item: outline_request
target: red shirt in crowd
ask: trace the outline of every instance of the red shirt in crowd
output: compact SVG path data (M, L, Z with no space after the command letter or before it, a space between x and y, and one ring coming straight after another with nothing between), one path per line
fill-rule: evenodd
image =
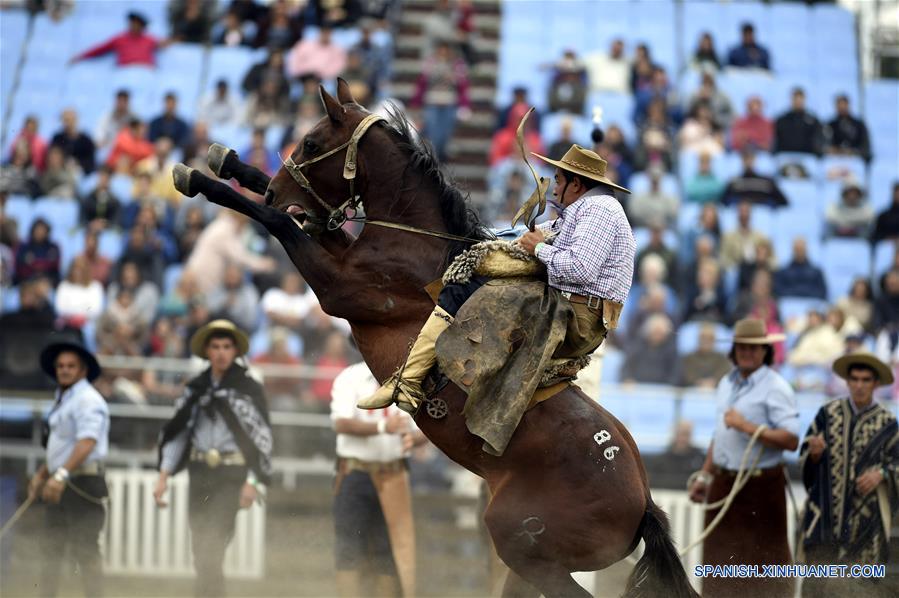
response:
M136 136L129 127L125 127L117 134L111 151L107 160L107 165L115 169L120 159L124 156L128 158L132 166L141 160L154 154L154 145L147 140Z
M155 66L155 52L159 47L159 40L145 33L137 34L126 32L112 38L107 41L80 54L74 60L78 60L100 56L112 52L116 54L118 66L137 65Z
M769 151L772 147L774 132L773 122L763 116L749 115L738 119L733 124L731 132L731 140L732 148L736 151L741 151L747 147L754 148L758 150Z

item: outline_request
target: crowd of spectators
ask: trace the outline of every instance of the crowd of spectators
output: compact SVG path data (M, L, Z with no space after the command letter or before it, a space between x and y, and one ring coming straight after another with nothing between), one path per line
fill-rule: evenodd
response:
M67 226L52 213L38 212L25 230L5 209L0 224L5 322L13 321L34 339L59 328L79 333L101 355L187 358L190 334L211 318L226 317L252 335L250 360L259 364L318 367L321 375L309 379L281 373L266 378L275 408L327 411L332 377L356 358L348 343L348 324L327 316L278 243L246 218L198 198L185 198L174 189L172 167L181 160L208 172L205 162L212 132L225 125L253 128L250 146L237 149L244 160L273 175L279 166L278 153L288 152L322 116L318 82L341 76L349 81L359 102L372 106L386 96L393 57L389 37L397 2L297 2L290 0L258 3L248 0L217 3L206 0L174 0L169 3L170 35L160 40L147 33L148 18L137 12L127 14L127 31L71 57L70 64L112 52L120 69L156 65L158 52L172 44L212 44L266 49L267 57L244 73L240 88L232 88L225 80L209 82L213 92L200 100L200 110L180 105L178 88L166 93L156 115L137 112L129 89L116 90L110 109L94 127L83 127L76 109L63 110L59 130L48 140L41 136L37 116L28 116L4 151L0 168L0 204L13 201L58 207L60 213L78 213ZM169 402L180 393L175 373L109 368L98 384L108 396L124 400ZM348 49L331 41L335 28L358 29L358 42ZM77 237L75 253L65 255L71 239ZM274 143L266 136L275 126L280 133ZM317 36L307 36L309 25L317 27ZM53 18L69 18L64 10Z
M727 369L728 357L715 352L726 341L726 329L741 317L763 318L770 332L785 331L789 340L777 347L776 361L799 387L825 388L833 382L825 373L829 360L861 342L878 350L886 361L897 365L896 322L899 318L887 280L899 279L895 263L873 288L869 283L868 259L858 264L852 289L829 289L820 263L816 263L808 247L836 238L869 240L874 243L899 237L899 182L892 187L893 203L878 214L855 170L836 168L821 175L808 172L807 165L829 155L858 161L862 173L873 158L867 125L853 112L848 93L834 96L834 117L825 123L807 107L805 89L792 88L786 112L769 115L761 95L749 95L743 113L717 84L718 77L744 72L767 77L777 57L756 41L754 25L746 22L740 29L740 42L723 55L718 54L712 32L701 34L688 66L699 87L688 95L671 79L665 67L654 62L650 45L638 44L630 55L623 39L612 40L608 51L582 56L570 48L549 69L545 112L531 114L525 133L527 149L559 159L572 143L590 145L609 161L607 175L634 193L619 196L639 241L634 284L623 318L625 324L612 336L609 352L621 351L622 366L609 377L627 382L709 386ZM492 187L486 208L499 226L527 188L528 174L516 163L518 151L508 140L532 100L523 86L514 89L512 102L500 109L491 151ZM821 220L821 235L809 238L797 233L789 255L775 255L774 231L755 224L753 215L773 215L791 205L785 186L802 180L833 193L801 217ZM630 122L604 122L591 133L580 123L598 107L586 105L592 93L632 99ZM556 129L540 127L544 118L560 123ZM684 170L685 157L694 160L696 168ZM683 213L698 214L697 221L685 221ZM557 138L542 138L545 131L555 131ZM680 345L695 348L695 352L678 350Z

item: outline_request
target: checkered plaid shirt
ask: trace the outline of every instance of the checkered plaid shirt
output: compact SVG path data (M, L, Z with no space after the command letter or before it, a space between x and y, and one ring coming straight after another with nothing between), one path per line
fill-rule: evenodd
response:
M558 233L552 244L541 245L536 257L547 266L549 284L557 289L581 295L590 295L624 303L632 283L636 246L632 230L621 206L616 199L608 195L601 195L599 190L591 190L563 210L559 218L538 226L545 234Z

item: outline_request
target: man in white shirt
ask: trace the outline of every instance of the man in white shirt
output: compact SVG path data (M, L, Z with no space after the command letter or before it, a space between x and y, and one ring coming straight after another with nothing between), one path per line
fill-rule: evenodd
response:
M297 329L313 307L319 303L315 295L308 287L304 292L305 284L301 276L295 271L291 270L284 273L279 287L272 287L263 294L261 302L262 309L271 324L282 326L292 329Z
M624 55L624 42L620 39L614 39L608 53L593 53L584 58L584 62L587 69L591 90L596 91L604 91L620 93L630 93L629 85L630 81L630 64Z
M335 519L337 586L341 596L357 596L369 593L380 595L395 595L397 576L403 597L415 594L415 543L406 455L413 445L426 442L410 416L394 405L382 410L364 410L356 407L356 401L374 392L379 387L365 363L357 363L343 370L334 381L332 389L331 416L337 436L337 477L335 485L334 515ZM359 573L366 569L376 574L374 592L361 592L366 586Z
M81 577L85 595L101 596L103 592L102 562L99 547L99 535L105 521L105 507L103 501L108 494L104 474L104 462L108 451L109 413L105 399L90 383L102 373L95 357L81 345L70 342L57 342L45 348L40 357L41 368L58 383L55 400L44 429L43 443L47 451L46 463L40 467L29 484L28 495L31 501L39 497L47 504L45 533L40 537L43 555L41 579L37 587L42 595L53 596L57 593L60 567L68 548L79 566L70 568Z

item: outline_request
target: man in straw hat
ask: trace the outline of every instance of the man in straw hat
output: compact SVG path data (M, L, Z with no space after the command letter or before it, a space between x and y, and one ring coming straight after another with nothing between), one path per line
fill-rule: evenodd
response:
M806 562L817 564L885 564L888 559L891 519L899 507L899 431L895 414L872 400L876 387L893 385L894 379L891 369L871 353L860 351L842 356L833 363L833 372L848 382L849 397L831 401L821 407L806 434L801 451L801 470L808 497L801 528L801 540ZM882 579L809 579L803 581L803 595L828 596L894 596L896 591L885 587Z
M72 568L81 578L86 596L100 596L103 592L103 578L98 537L105 521L104 498L108 495L104 474L104 461L107 455L110 420L106 401L91 384L102 372L95 357L83 346L75 342L59 341L48 345L40 354L40 364L44 372L56 381L55 401L49 413L42 440L47 452L46 463L40 467L29 484L28 494L30 501L40 497L47 504L45 529L41 536L43 559L39 590L42 595L55 596L58 588L60 567L68 547L78 566Z
M190 474L189 517L196 574L195 596L224 596L223 558L233 533L238 508L249 508L260 494L259 485L268 483L271 472L272 435L266 398L261 385L249 376L246 368L235 360L248 351L248 335L228 320L215 320L199 329L191 338L190 347L193 354L209 361L209 367L187 383L184 393L176 403L176 414L164 427L160 435L159 452L159 475L154 495L158 507L168 506L164 498L169 477L186 467Z
M632 230L620 204L614 197L614 190L630 193L606 177L607 162L597 154L574 144L559 161L533 154L556 167L553 196L563 209L559 218L541 225L534 231L526 233L516 243L546 265L549 285L560 291L571 304L574 314L568 323L565 339L552 355L556 358L567 359L589 355L603 342L609 330L616 329L621 310L631 287L636 246ZM435 346L437 338L450 324L462 305L487 279L476 276L467 285L448 285L440 294L437 306L413 345L405 365L374 394L358 403L359 408L371 409L384 408L392 403L396 394L398 403L410 410L417 404L416 396L421 396L421 382L436 361Z
M696 474L689 490L692 501L716 503L728 496L733 487L752 436L764 425L746 461L749 476L746 484L735 496L729 508L705 540L703 562L707 565L747 564L756 566L790 564L791 557L787 536L787 517L783 463L783 450L796 450L799 436L799 412L792 387L771 367L774 356L774 343L783 341L783 335L768 334L763 320L746 319L736 322L730 358L736 367L719 382L717 389L717 426L702 469ZM703 580L703 596L793 596L793 580L788 578L767 578L709 577ZM718 516L720 508L706 511L706 527Z

